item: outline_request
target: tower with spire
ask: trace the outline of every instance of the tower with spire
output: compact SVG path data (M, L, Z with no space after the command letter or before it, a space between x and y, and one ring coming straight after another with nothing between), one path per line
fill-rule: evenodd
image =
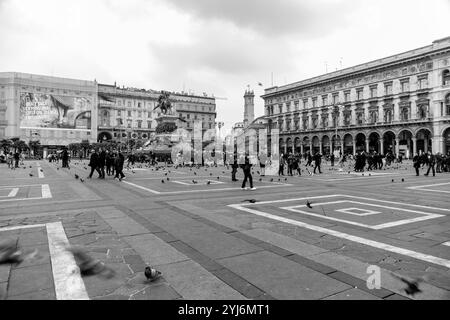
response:
M245 91L244 98L244 125L245 127L252 123L254 119L254 92L249 88Z

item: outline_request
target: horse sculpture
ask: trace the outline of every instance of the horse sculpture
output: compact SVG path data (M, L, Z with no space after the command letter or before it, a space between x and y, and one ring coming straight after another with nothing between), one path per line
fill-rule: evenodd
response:
M162 94L159 96L157 105L153 110L153 111L159 108L161 109L161 111L164 115L171 114L172 114L172 105L169 99L170 93L163 91L162 90Z

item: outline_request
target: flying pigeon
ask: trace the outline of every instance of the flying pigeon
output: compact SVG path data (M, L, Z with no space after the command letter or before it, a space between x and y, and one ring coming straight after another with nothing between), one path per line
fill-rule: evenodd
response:
M310 204L309 200L307 200L306 205L308 208L312 208L311 203Z
M80 178L80 180L83 184L84 180L84 179Z
M72 253L74 257L82 275L101 275L107 278L111 278L115 275L115 271L108 267L102 262L89 256L84 250L78 247L70 247L65 249Z
M413 296L418 293L422 292L423 291L419 289L419 283L424 281L420 278L412 280L409 280L398 276L394 274L392 275L397 278L406 284L407 286L404 290L407 294Z
M162 274L161 272L149 266L146 266L144 273L148 281L153 281L159 278Z
M258 170L257 172L258 176L260 173Z
M241 201L244 202L255 203L258 201L254 199L248 199L246 200Z

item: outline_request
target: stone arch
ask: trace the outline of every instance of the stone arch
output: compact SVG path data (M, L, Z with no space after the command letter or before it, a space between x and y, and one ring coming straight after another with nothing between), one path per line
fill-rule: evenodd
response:
M322 136L322 151L324 155L329 154L331 154L332 151L331 146L331 141L329 137L326 134Z
M395 150L395 140L397 136L395 132L394 131L389 129L390 130L387 130L383 131L381 136L383 139L383 154L387 154L389 152L393 153Z
M343 153L346 154L353 154L354 150L353 149L353 136L351 133L347 133L343 136L344 148Z
M298 136L294 138L294 145L295 153L300 153L301 151L301 141L300 136L299 138Z
M443 154L450 154L450 126L448 126L442 130L443 143L443 147L442 148Z
M285 153L285 143L283 138L279 138L279 153L280 155Z
M311 151L310 148L310 142L311 140L309 136L304 136L302 140L302 143L304 152L308 152Z
M358 132L355 136L355 140L356 152L365 151L366 151L366 134L363 132Z
M423 152L425 152L431 151L432 153L432 143L431 139L433 135L432 134L432 130L428 128L424 127L420 127L422 128L417 129L414 136L417 140L416 141L417 145L416 149L419 154Z
M411 130L407 129L401 129L397 135L398 141L399 139L398 153L403 156L407 158L411 158L414 156L413 151L413 143L412 139L414 136Z
M381 151L381 147L380 143L381 141L379 132L375 131L373 131L368 135L369 145L369 152L373 152L374 151L378 153Z
M292 138L288 137L286 140L286 143L287 153L292 153L292 149L293 143Z
M112 140L112 138L113 138L111 133L106 131L103 131L98 134L98 137L97 141L99 142Z
M446 69L442 71L442 85L449 85L450 83L450 70L448 69Z
M316 134L311 140L312 144L312 148L313 148L312 152L315 153L320 151L320 139Z

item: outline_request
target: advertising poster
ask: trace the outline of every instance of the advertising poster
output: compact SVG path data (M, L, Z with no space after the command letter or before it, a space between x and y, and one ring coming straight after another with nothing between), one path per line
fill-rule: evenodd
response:
M47 94L25 93L21 93L20 98L20 128L42 128L65 129L82 129L87 130L91 129L91 118L92 102L90 99L82 97L70 97Z

